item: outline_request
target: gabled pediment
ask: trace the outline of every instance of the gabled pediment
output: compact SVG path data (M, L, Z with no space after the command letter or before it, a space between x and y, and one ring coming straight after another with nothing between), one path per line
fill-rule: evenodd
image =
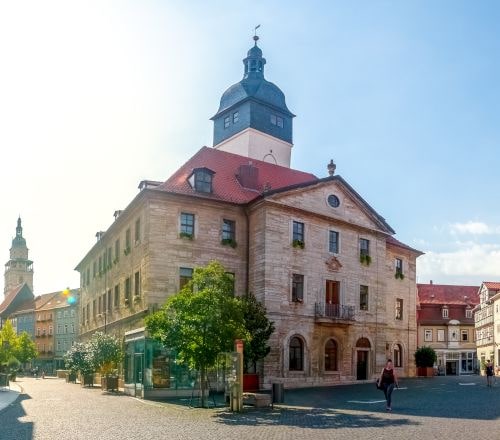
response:
M266 195L265 199L325 216L365 228L380 231L391 235L395 232L380 214L379 215L341 176L332 176L318 181L273 191Z

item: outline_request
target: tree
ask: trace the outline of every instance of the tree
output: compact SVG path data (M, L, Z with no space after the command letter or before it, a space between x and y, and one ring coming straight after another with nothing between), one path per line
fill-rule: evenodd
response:
M7 369L7 363L14 357L18 346L18 338L10 320L7 320L0 331L0 369Z
M234 340L238 338L246 339L246 333L244 325L242 302L233 296L233 281L219 262L212 262L203 268L196 268L191 281L185 285L177 295L170 297L160 310L146 317L146 327L152 337L167 347L175 351L179 362L199 371L201 384L201 404L205 408L207 397L205 392L207 369L215 365L219 353L233 350Z
M80 342L73 345L64 356L65 365L67 369L74 373L80 372L84 376L94 373L94 369L91 356L89 350L88 344Z
M108 376L116 369L118 364L121 362L123 355L121 344L115 336L109 334L105 334L101 332L97 332L93 334L87 346L89 357L93 366L93 369L98 371L103 375Z
M244 369L247 374L251 366L256 373L256 363L267 356L270 351L270 346L267 345L269 339L275 328L273 323L267 318L266 309L264 305L258 301L254 295L249 293L243 296L241 299L244 312L244 324L249 337L244 346Z
M18 344L15 356L22 364L29 362L37 357L38 353L34 342L26 331L23 331L18 338Z
M433 367L437 359L436 351L432 347L426 346L422 346L417 349L414 355L415 361L417 367Z

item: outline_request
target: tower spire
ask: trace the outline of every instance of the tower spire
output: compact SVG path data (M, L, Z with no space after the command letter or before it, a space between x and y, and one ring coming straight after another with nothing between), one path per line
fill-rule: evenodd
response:
M262 56L262 51L257 45L257 41L259 40L259 36L257 34L257 30L261 25L257 25L254 29L254 36L252 37L254 41L254 46L248 51L247 56L243 61L244 65L244 79L264 79L264 65L266 64L266 60Z

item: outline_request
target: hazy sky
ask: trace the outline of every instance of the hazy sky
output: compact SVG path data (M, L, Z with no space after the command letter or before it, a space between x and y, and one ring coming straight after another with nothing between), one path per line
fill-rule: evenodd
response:
M295 114L292 167L326 177L326 163L333 157L338 171L397 232L396 238L427 253L418 260L418 282L479 284L483 280L500 280L500 225L498 196L500 192L500 1L257 1L32 1L0 0L0 261L7 262L18 215L22 217L25 237L34 263L36 295L79 285L78 275L73 269L95 242L95 233L111 225L114 211L123 208L135 197L142 179L164 180L203 145L212 145L212 122L222 91L243 77L243 59L252 44L253 27L259 24L260 45L267 60L266 77L285 92L289 109Z

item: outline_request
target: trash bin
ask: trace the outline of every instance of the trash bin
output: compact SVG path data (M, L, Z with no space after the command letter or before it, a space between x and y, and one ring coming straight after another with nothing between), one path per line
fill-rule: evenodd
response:
M282 383L273 383L272 386L272 402L275 403L283 403L284 401L284 388Z

